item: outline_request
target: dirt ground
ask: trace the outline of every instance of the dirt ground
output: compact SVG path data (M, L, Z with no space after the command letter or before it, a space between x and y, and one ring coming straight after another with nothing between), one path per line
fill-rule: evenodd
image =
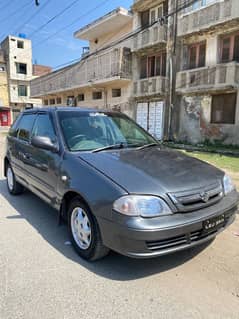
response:
M113 318L143 318L147 319L156 318L190 319L194 318L219 319L239 319L239 235L239 214L234 224L221 234L211 243L202 247L164 257L148 260L135 260L112 253L107 258L95 263L87 263L79 258L68 243L67 231L65 226L58 227L56 221L56 213L44 203L30 192L25 192L22 196L13 197L8 194L5 181L2 174L2 159L0 158L0 244L0 319L40 319ZM239 189L239 173L229 172ZM4 145L0 140L0 157L3 153Z

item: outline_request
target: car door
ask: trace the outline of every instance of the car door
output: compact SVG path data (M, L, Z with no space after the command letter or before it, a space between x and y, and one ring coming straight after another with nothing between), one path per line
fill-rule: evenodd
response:
M54 152L29 145L28 153L30 156L30 161L28 164L28 170L31 176L32 186L32 190L39 196L47 202L54 206L56 199L56 193L58 177L58 172L61 160L60 152ZM40 112L38 114L33 128L31 137L38 136L45 137L49 137L53 143L58 143L58 140L54 126L50 113L46 112Z
M23 184L28 187L29 181L29 173L26 168L26 164L28 164L29 158L28 150L30 143L30 139L31 131L35 121L36 117L36 113L24 113L21 117L17 123L17 127L10 131L9 138L10 142L9 145L11 157L10 159L13 170L19 182Z

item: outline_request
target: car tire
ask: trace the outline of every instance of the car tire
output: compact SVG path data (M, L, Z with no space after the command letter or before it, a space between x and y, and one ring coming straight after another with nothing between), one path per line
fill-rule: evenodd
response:
M8 164L6 172L7 180L7 184L8 190L11 195L19 195L23 193L24 192L24 188L21 184L16 181L15 175L12 168L10 164Z
M109 249L103 245L99 228L98 224L96 219L86 204L82 202L79 198L74 198L71 202L69 206L68 215L68 228L71 241L74 248L77 253L84 259L90 261L95 261L100 259L104 257L109 253Z

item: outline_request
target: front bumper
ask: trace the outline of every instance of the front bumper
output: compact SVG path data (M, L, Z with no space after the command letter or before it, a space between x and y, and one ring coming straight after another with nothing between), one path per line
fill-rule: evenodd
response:
M215 205L190 213L180 213L167 216L163 216L159 218L152 218L148 219L137 217L129 217L113 212L113 220L111 221L99 218L98 220L101 231L103 242L106 246L126 256L137 258L149 258L169 254L181 250L187 249L204 243L211 240L230 225L234 221L237 210L237 206L239 197L237 192L232 192ZM225 218L225 222L212 230L207 232L203 229L203 223L207 220L224 214Z

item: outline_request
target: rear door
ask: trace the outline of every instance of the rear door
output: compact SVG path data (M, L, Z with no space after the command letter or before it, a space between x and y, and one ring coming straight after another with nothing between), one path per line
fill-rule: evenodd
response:
M24 185L28 186L29 182L29 175L25 164L27 164L29 160L28 148L29 148L31 132L34 122L36 118L36 113L24 113L19 120L16 127L12 132L10 130L10 138L8 138L12 141L8 144L11 148L11 164L13 168L15 174L20 183L24 184Z

